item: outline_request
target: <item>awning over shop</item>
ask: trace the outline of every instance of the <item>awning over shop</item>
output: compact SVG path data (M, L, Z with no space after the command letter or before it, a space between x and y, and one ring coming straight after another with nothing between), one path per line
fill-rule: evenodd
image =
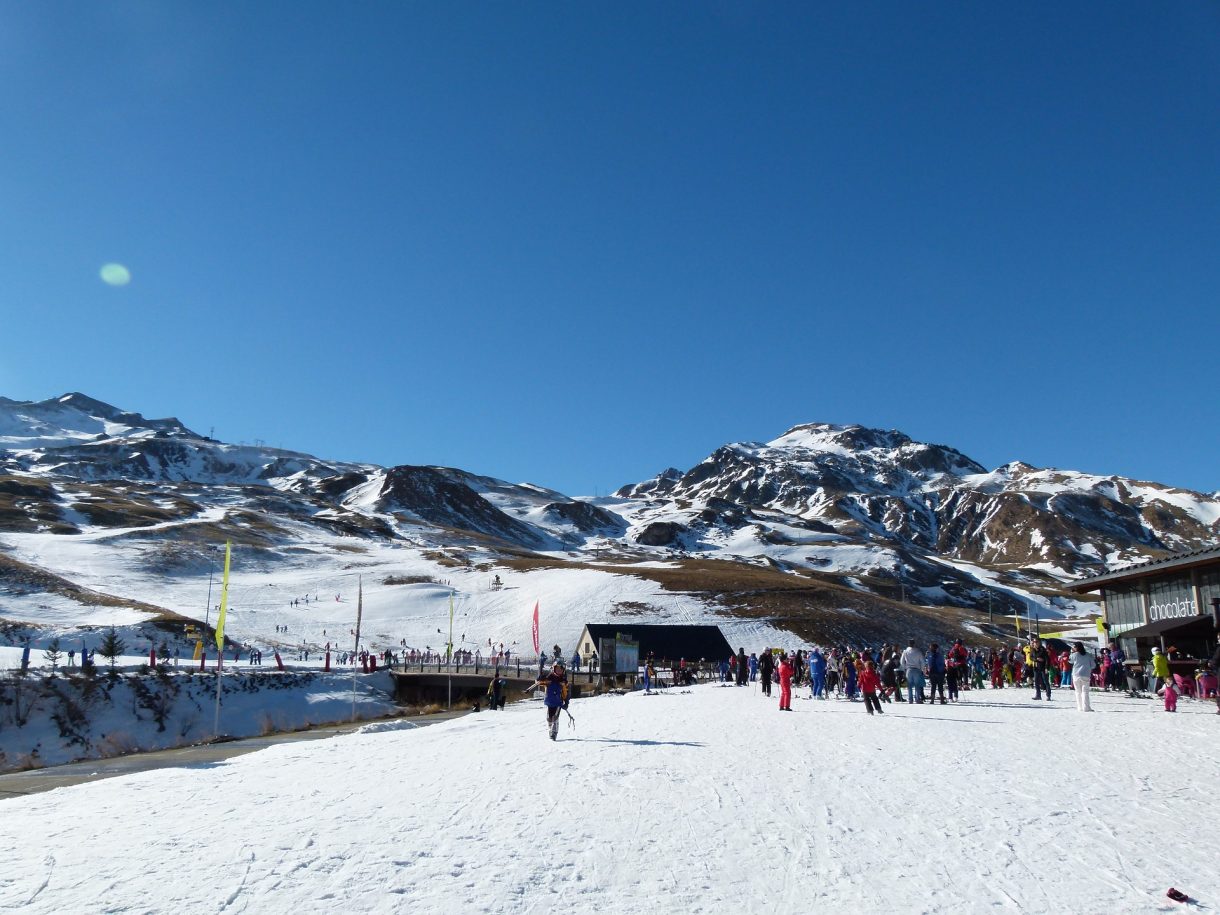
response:
M1175 631L1195 626L1205 626L1208 633L1213 629L1212 616L1196 616L1187 618L1175 618L1160 620L1123 632L1111 634L1111 638L1125 639L1130 638L1144 638L1157 637Z

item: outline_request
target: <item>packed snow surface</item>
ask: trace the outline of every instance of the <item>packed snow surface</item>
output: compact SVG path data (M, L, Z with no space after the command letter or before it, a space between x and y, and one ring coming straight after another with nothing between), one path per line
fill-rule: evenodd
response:
M421 729L378 729L311 743L283 745L210 766L130 775L0 802L0 908L31 913L81 912L294 911L549 913L558 911L807 912L1145 912L1178 910L1164 893L1172 885L1212 908L1220 902L1220 877L1212 829L1220 814L1215 705L1182 699L1178 714L1165 714L1156 702L1094 693L1096 714L1079 713L1065 690L1052 702L1032 702L1024 689L964 693L960 705L886 706L884 716L869 717L859 702L798 700L789 714L754 690L710 685L655 695L604 696L575 702L555 744L546 739L541 705L530 702Z

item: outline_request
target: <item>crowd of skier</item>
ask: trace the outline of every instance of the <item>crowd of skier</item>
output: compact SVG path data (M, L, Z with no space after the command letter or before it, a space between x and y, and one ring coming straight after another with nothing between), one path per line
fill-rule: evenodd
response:
M1171 675L1168 656L1154 648L1148 680L1139 666L1130 664L1116 642L1107 649L1089 650L1081 641L1059 651L1035 635L1024 644L1008 648L968 649L959 638L946 650L933 641L925 651L912 639L904 649L888 644L878 649L820 648L790 652L770 648L747 655L744 648L719 664L720 681L745 686L757 682L764 696L771 696L773 686L779 687L779 709L790 711L793 687L808 687L811 699L862 701L870 715L882 713L882 703L958 703L962 691L1011 688L1033 689L1033 701L1051 701L1055 690L1072 689L1078 710L1091 712L1091 690L1122 691L1132 696L1143 695L1146 688L1164 699L1166 711L1175 711L1179 694L1184 691L1199 697L1216 697L1220 713L1217 674L1220 669L1220 648L1207 667L1196 670L1193 676Z

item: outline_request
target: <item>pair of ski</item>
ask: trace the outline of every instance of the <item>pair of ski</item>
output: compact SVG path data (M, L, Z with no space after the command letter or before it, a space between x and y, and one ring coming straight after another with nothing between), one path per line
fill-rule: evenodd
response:
M567 716L569 721L569 725L574 731L575 725L575 720L566 706L562 706L561 708ZM535 683L525 690L527 693L535 689L539 684ZM552 740L557 739L557 733L551 732L548 726L548 731Z
M557 717L553 723L548 721L548 733L551 740L557 740L559 721ZM575 725L574 718L566 708L562 710L567 714L569 721L569 725L574 731Z

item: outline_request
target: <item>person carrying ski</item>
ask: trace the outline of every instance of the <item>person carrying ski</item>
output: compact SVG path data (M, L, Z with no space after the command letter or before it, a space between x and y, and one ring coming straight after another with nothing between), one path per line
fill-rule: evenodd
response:
M562 663L557 661L554 665L550 674L537 680L537 685L545 685L544 705L547 710L547 723L550 739L556 740L558 732L560 711L567 708L569 698L567 678Z

